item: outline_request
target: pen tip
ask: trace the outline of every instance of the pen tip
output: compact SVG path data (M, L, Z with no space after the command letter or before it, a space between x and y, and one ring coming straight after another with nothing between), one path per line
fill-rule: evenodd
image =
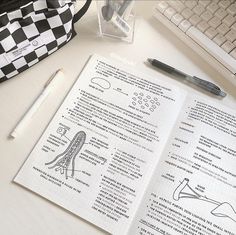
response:
M222 91L221 90L219 95L222 97L225 97L227 94L224 92Z
M152 63L153 59L149 58L146 60L150 63Z
M11 134L10 132L9 138L13 139L16 138L17 134L14 130Z

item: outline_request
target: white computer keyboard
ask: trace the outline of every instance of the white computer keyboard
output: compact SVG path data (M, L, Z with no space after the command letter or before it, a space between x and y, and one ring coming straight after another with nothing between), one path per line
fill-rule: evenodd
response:
M192 40L199 45L206 51L214 57L216 61L220 62L231 74L232 79L236 79L236 6L236 0L174 0L160 1L158 0L155 10L155 16L165 24L175 33L182 39L187 40ZM186 35L183 37L178 33L180 31ZM203 55L205 53L199 53Z

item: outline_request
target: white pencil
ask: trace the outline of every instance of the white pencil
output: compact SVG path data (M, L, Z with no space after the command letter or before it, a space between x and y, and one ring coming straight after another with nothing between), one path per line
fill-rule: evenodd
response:
M18 137L16 136L21 133L24 128L30 121L35 112L37 111L40 106L50 93L56 86L59 80L61 80L64 76L64 74L62 70L60 69L49 79L45 85L43 90L31 106L18 123L16 127L14 129L10 134L10 137L14 138Z

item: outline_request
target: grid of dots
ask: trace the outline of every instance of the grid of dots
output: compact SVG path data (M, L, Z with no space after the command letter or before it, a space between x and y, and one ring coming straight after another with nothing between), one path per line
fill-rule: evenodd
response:
M157 97L152 97L149 95L145 95L141 92L134 92L132 99L132 105L141 109L142 110L148 110L152 112L154 112L160 104Z

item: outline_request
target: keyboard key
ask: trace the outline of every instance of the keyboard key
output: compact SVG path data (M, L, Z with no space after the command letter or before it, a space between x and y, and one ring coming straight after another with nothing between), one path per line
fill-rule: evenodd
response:
M221 47L224 51L228 53L234 49L235 47L235 46L232 42L228 41L226 41Z
M232 28L232 29L236 30L236 23L235 23L231 26Z
M189 19L193 14L193 12L189 9L187 8L183 10L181 14L182 14L182 15L185 19Z
M173 15L173 18L172 16L171 20L174 24L178 26L184 19L183 16L177 13L178 14Z
M228 0L224 0L219 2L219 6L225 9L232 3Z
M235 60L236 58L236 47L230 54Z
M200 0L199 2L204 8L210 4L212 2L209 0Z
M175 0L174 2L173 0L168 2L170 5L172 7L179 13L183 11L186 7L181 1Z
M216 28L221 24L221 20L217 17L216 16L214 17L208 22L211 27Z
M233 16L236 16L236 3L231 5L226 9L227 12Z
M209 38L211 39L215 37L218 33L214 28L211 27L207 29L204 34Z
M225 36L227 40L230 40L228 41L233 42L235 39L236 41L236 31L232 29L225 35Z
M184 20L179 24L179 28L184 32L186 32L192 25L191 24L188 20Z
M201 18L207 22L213 17L213 14L211 12L207 11L206 11L202 13Z
M215 13L215 16L219 18L221 21L227 14L227 12L223 9L222 8L218 9Z
M236 61L233 57L228 54L221 48L205 35L193 26L187 30L186 34L189 36L196 42L211 53L217 60L224 64L225 64L226 67L233 72L236 73Z
M201 21L197 26L198 29L202 32L203 32L208 28L210 27L208 23L205 21Z
M222 34L218 34L218 36L217 34L213 40L218 46L221 46L226 40L226 39Z
M158 10L162 13L170 6L164 1L160 1L162 2L158 2L157 7Z
M218 9L219 8L217 3L213 2L207 6L207 10L209 10L213 15Z
M224 23L229 27L232 25L236 22L236 18L231 15L227 15L222 21Z
M158 0L158 4L156 8L159 11L170 21L202 47L232 72L236 74L236 0L162 0Z
M177 12L172 8L171 7L167 8L164 12L164 15L169 19L173 18L171 17Z
M185 4L188 8L193 9L197 4L197 2L192 0L189 0L185 2Z
M222 23L217 29L217 30L220 34L225 35L230 29L226 24Z
M198 15L200 16L205 10L205 8L201 5L197 5L197 6L193 8L193 12Z
M201 19L198 15L195 15L191 16L191 18L189 20L191 24L195 26L196 25L201 21Z

